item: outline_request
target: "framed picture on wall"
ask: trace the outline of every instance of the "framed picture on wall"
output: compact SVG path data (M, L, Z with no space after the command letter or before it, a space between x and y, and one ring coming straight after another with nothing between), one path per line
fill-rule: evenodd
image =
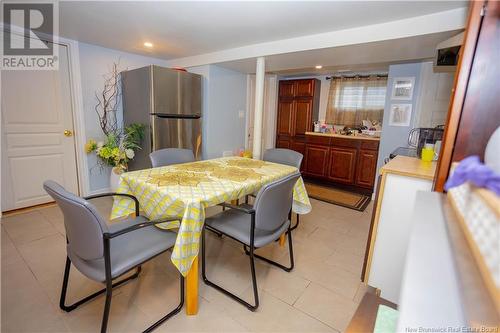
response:
M389 125L392 126L409 126L411 121L412 104L391 104L389 118Z
M412 99L415 81L415 77L394 77L392 85L392 94L391 99L396 100L410 100Z

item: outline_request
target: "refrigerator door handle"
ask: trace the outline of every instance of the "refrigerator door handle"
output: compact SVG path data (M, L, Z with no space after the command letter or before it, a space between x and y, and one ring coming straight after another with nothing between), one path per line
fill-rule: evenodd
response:
M201 115L199 114L185 115L187 114L172 114L156 113L151 114L160 118L180 119L197 119L201 118Z

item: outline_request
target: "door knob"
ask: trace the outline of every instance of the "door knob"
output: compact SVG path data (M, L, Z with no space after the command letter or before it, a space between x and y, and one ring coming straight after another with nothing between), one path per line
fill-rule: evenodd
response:
M72 136L73 133L71 133L73 132L67 129L65 130L63 131L65 132L63 132L65 136L69 137Z

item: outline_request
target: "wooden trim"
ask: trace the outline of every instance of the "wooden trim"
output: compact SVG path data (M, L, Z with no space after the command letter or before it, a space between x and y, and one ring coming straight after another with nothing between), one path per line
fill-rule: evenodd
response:
M473 259L477 267L487 289L492 299L495 304L497 313L498 313L500 317L500 289L496 287L496 285L494 281L491 273L484 260L484 258L477 244L472 235L463 215L461 215L456 202L453 196L447 194L448 200L454 212L454 216L456 217L457 223L460 227L467 244L468 244ZM500 221L497 226L500 227Z
M476 188L475 191L478 196L480 196L483 201L487 204L497 217L498 218L500 219L500 196L498 196L493 192L485 188Z
M443 205L443 212L445 219L452 251L454 254L454 261L458 277L459 289L461 294L464 311L468 325L478 328L483 327L498 327L500 324L500 313L498 307L498 301L493 299L483 279L477 262L474 257L472 250L463 229L460 225L458 214L454 210L450 198L442 201Z
M2 212L2 217L6 217L21 214L35 210L42 208L55 206L56 205L55 201L50 201L50 202L39 204L32 206L15 209Z
M371 237L368 241L370 242L369 246L369 250L367 258L367 262L362 280L365 284L368 284L371 267L373 255L374 247L376 240L377 233L380 216L382 201L383 203L383 197L387 175L388 174L382 174L381 179L379 183L380 189L378 194L378 198L375 208L374 206L375 212L375 216L371 230Z
M365 276L368 266L368 261L370 253L371 240L373 233L376 211L376 207L378 207L379 200L382 198L380 197L381 187L382 175L379 175L377 183L378 183L377 189L376 191L374 203L374 207L372 211L372 215L369 232L368 237L366 243L364 260L361 275L361 281L367 283L367 281L365 281Z
M461 115L473 62L480 30L483 18L481 12L485 1L471 1L467 26L463 45L460 51L460 55L454 82L453 97L450 103L447 118L435 179L434 190L440 192L444 192L444 184L448 176L453 154L454 147L460 121Z
M429 180L433 180L436 173L436 163L431 161L432 162L425 162L417 158L402 156L397 156L388 163L381 167L380 172L382 174L390 173L404 176L425 179Z

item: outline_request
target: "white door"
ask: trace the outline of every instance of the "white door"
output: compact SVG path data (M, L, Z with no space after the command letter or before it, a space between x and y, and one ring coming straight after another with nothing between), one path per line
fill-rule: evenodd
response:
M67 47L59 45L53 45L59 48L59 70L32 70L2 71L1 99L2 139L1 210L5 211L53 201L42 188L43 181L50 179L56 181L73 193L78 193L78 186L72 113L69 68Z

